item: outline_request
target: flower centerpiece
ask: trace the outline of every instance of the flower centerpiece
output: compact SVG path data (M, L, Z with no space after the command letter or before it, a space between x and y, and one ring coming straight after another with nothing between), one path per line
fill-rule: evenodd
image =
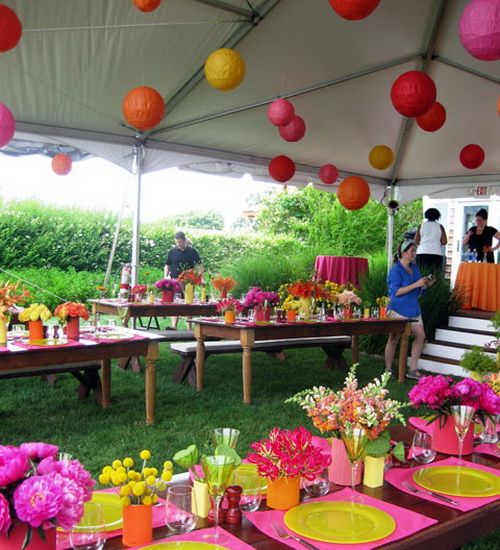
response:
M141 301L143 296L147 293L148 289L147 285L143 284L137 284L132 287L131 292L131 293L134 297L135 301L139 302Z
M382 318L386 317L387 310L388 304L389 306L390 298L387 296L383 296L376 298L376 303L379 308L379 316Z
M271 291L265 291L258 287L252 287L246 295L244 305L247 308L254 308L255 322L270 321L270 313L271 307L274 307L278 305L280 298L278 293Z
M243 306L240 301L234 298L228 298L220 300L217 306L217 312L221 312L224 313L225 323L234 323L236 319L236 313L243 311Z
M362 301L360 297L356 293L356 291L346 289L338 295L338 304L343 307L343 313L344 319L352 319L352 305L360 305Z
M433 436L433 449L448 454L458 454L458 443L454 428L454 424L452 416L452 407L456 405L464 405L473 407L479 420L485 425L487 417L500 414L500 398L488 384L468 378L455 382L452 377L440 375L431 375L421 377L416 385L409 391L410 404L415 407L425 407L428 420ZM472 425L464 441L464 454L472 453L473 437L473 428Z
M194 287L203 284L203 278L202 273L194 269L188 269L183 271L179 275L179 281L184 285L184 289L185 299L186 304L191 304L194 300Z
M31 296L27 290L19 288L19 283L11 283L8 281L0 283L0 345L6 344L7 340L7 329L10 318L9 310L18 303L22 303Z
M295 321L297 313L300 307L300 301L296 299L292 296L288 295L284 300L281 305L281 306L286 313L287 321Z
M322 449L312 443L312 434L302 426L291 430L275 428L269 432L268 438L252 443L250 447L253 451L247 457L249 462L257 465L259 476L267 478L268 482L267 497L268 506L279 509L290 508L298 504L301 477L312 481L319 473L331 463L331 457L323 453Z
M155 288L156 288L162 291L162 303L172 303L174 299L174 293L182 293L182 285L177 279L165 278L159 280L154 284Z
M29 341L44 339L43 322L51 318L53 313L43 304L33 303L19 313L19 320L22 322L28 322L29 332Z
M217 276L212 277L212 284L215 289L220 293L220 298L226 298L229 292L235 287L236 287L237 283L232 277L223 277L219 275L215 275Z
M89 313L85 305L81 303L71 302L67 302L57 306L53 314L58 317L61 321L66 324L66 334L69 339L78 339L80 334L79 327L79 319L81 318L85 320L89 320Z
M35 442L22 444L18 447L10 446L0 446L0 546L24 549L33 538L47 542L45 546L55 548L55 525L67 531L80 521L84 512L84 502L90 500L94 483L91 477L78 460L58 460L58 447L50 444ZM4 540L5 534L9 537L8 541Z
M312 312L315 306L316 300L324 296L323 288L322 285L313 281L295 281L297 282L282 286L283 292L287 293L295 299L299 300L299 311L304 319L309 319Z

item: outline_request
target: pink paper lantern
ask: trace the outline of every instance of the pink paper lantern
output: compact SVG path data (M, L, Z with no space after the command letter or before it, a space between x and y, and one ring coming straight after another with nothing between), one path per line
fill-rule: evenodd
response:
M283 126L288 124L292 119L295 113L293 104L287 100L282 98L280 98L275 100L268 106L267 113L268 120L275 126Z
M10 110L4 104L0 103L0 147L3 147L9 143L13 137L15 132L16 125L15 120Z
M485 154L483 149L479 145L475 144L470 144L462 148L460 152L459 159L463 166L469 169L475 169L482 165L485 158Z
M459 36L463 46L474 58L485 61L492 61L500 59L500 0L472 0L465 8L460 19L459 26Z
M16 47L22 36L22 24L14 11L4 4L0 4L0 52L6 52Z
M332 184L336 182L339 173L337 167L332 164L324 164L319 170L318 174L321 181L325 184Z
M400 75L394 82L391 89L391 99L394 107L401 115L409 117L417 117L422 115L428 111L435 102L437 93L435 84L431 78L425 73L421 71L409 71Z
M436 101L431 108L427 112L420 116L415 119L419 127L425 131L434 132L440 129L444 124L446 120L446 111L442 104Z
M285 140L289 142L296 142L302 139L305 134L306 128L304 120L298 115L294 115L291 120L287 125L279 127L279 132L281 137Z
M296 168L293 160L283 154L272 159L269 164L268 169L270 176L275 180L279 182L283 183L289 180L294 176Z

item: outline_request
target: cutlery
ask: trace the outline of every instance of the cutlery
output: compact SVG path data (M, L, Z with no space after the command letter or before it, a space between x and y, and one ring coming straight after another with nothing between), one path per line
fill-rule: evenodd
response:
M283 539L292 539L301 544L306 548L310 550L319 550L318 548L307 541L297 536L290 534L286 530L276 523L273 523L272 526L277 536Z
M410 491L415 494L425 494L430 495L443 501L453 505L458 506L459 504L458 502L452 499L438 493L433 492L428 490L418 489L413 486L407 481L403 481L402 483L406 489Z

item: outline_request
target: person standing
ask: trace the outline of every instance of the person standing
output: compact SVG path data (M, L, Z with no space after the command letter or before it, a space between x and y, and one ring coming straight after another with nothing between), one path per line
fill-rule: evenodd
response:
M202 270L201 260L197 250L191 246L193 244L186 237L185 233L181 231L174 234L175 246L169 250L164 271L165 278L170 277L176 279L183 270L190 269L199 266Z
M467 247L471 252L476 251L477 255L477 261L482 262L485 255L487 263L495 263L494 252L500 245L500 232L496 228L487 225L488 214L486 209L482 208L477 212L475 217L476 225L469 229L463 239L463 245ZM493 238L499 241L494 247L493 245Z
M425 211L424 216L426 221L419 226L415 235L414 241L417 246L416 262L419 268L425 270L433 272L438 272L442 271L444 266L443 245L447 245L447 237L445 229L438 221L441 216L439 211L435 208L430 208Z

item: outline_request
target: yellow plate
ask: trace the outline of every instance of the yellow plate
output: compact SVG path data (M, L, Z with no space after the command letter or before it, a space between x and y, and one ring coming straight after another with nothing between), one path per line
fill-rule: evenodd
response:
M123 509L117 493L93 493L91 501L99 503L102 507L106 531L113 531L122 528L123 520Z
M150 545L142 548L142 550L152 549L157 550L168 550L176 548L179 548L183 550L205 550L209 548L220 549L225 549L226 547L209 543L190 541L180 541L176 542L166 542Z
M396 522L388 513L371 506L345 501L323 501L303 504L289 510L284 517L284 522L288 528L299 535L315 540L329 543L356 544L375 541L387 537L396 529Z
M68 343L68 339L52 339L48 338L50 339L43 339L29 340L28 343L32 345L41 346L56 346L63 345Z
M234 476L235 472L245 472L251 474L255 474L255 476L258 476L258 469L256 464L250 463L243 463L232 472L230 479L230 485L234 483ZM267 495L267 485L263 485L261 495ZM242 494L244 495L246 494L245 489Z
M106 333L101 333L95 336L97 339L108 340L112 340L129 339L131 338L131 334L113 332L110 332Z
M486 497L500 495L500 477L486 471L462 466L435 466L418 470L413 475L414 481L419 485L429 490L449 495L467 497Z

